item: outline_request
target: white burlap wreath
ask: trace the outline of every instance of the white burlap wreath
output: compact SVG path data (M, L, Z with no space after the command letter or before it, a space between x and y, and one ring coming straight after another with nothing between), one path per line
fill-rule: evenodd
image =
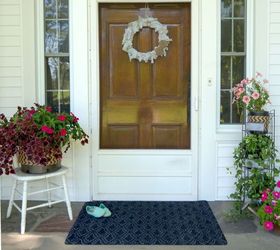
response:
M149 17L141 17L139 16L138 20L129 23L127 28L125 30L122 43L123 47L122 46L123 51L127 52L130 60L135 59L141 62L141 61L154 63L154 60L159 56L165 56L168 49L168 44L173 40L168 37L168 32L167 27L159 22L157 18ZM136 33L140 31L144 27L149 27L156 30L154 31L158 33L158 40L159 44L152 51L146 52L140 52L133 48L133 38Z

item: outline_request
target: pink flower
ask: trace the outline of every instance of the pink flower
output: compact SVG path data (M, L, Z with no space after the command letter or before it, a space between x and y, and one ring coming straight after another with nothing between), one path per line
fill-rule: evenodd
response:
M280 192L275 191L273 192L272 192L274 199L277 200L280 198Z
M52 107L48 106L45 108L47 112L52 112Z
M53 134L54 130L51 128L45 125L44 124L41 128L42 131L48 134Z
M264 207L264 212L268 214L272 214L273 210L274 209L270 206L268 205Z
M67 132L68 131L64 128L62 128L59 133L60 133L60 136L66 136Z
M262 77L263 76L260 72L256 72L256 77Z
M273 222L269 221L265 221L267 222L264 222L263 226L265 230L270 231L274 229L274 225Z
M241 82L241 84L245 84L249 83L249 80L247 79L243 79Z
M261 198L262 202L266 201L268 197L268 194L265 192L263 192L261 196Z
M245 95L245 97L244 95L242 101L247 105L248 105L250 101L250 97Z
M263 80L264 83L268 83L269 81L266 79Z
M253 92L252 97L255 101L256 100L260 97L260 94L257 92Z
M60 115L56 118L60 121L65 121L66 117L64 115Z
M73 117L73 122L76 123L78 122L79 118L75 117Z
M279 189L280 187L280 180L279 180L276 185Z

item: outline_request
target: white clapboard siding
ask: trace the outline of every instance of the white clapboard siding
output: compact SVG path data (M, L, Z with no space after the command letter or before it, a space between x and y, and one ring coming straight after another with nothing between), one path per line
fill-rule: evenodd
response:
M234 191L235 187L234 184L235 180L234 175L235 177L235 169L233 166L233 153L234 149L238 146L238 142L236 141L229 141L227 142L223 141L219 142L218 140L216 148L217 156L217 175L216 173L217 178L216 199L219 200L226 200L228 199L230 194Z
M22 26L21 22L22 18L21 13L21 1L17 0L0 0L0 112L5 114L9 117L14 113L18 105L23 105L23 86L22 79L23 75L22 60ZM1 176L2 199L8 199L10 194L13 178L10 176Z
M276 124L275 128L276 134L276 144L279 151L280 149L280 0L270 0L270 4L269 35L269 68L268 72L269 72L270 87L269 87L271 95L271 100L272 104L270 108L275 109L276 115Z

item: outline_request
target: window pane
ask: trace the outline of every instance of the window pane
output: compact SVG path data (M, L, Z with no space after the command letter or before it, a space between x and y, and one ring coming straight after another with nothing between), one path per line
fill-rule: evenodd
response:
M56 18L56 0L45 0L45 17L48 18Z
M222 56L221 59L221 88L224 89L230 89L231 87L231 57L229 56Z
M58 21L59 25L59 39L58 37L59 45L59 52L63 52L65 53L69 52L69 22L67 21Z
M46 25L45 40L45 52L48 53L57 53L58 51L58 43L57 34L58 26L56 21L46 21Z
M46 60L46 86L48 90L57 90L58 88L58 65L59 59L57 58L51 57L47 57Z
M68 6L68 0L58 0L58 18L68 18L68 11L69 13Z
M221 48L222 52L228 52L232 51L232 20L222 20L221 27Z
M220 122L223 123L230 123L230 111L231 101L232 103L230 96L230 92L228 91L221 91L221 99L220 116Z
M244 40L244 31L245 33L244 26L244 20L234 20L234 51L239 52L243 52L245 51Z
M237 124L242 122L242 110L238 110L237 107L236 103L233 103L232 106L232 123L233 123Z
M221 3L221 16L224 17L231 17L232 15L232 0L222 0Z
M232 67L233 76L232 74L233 80L233 85L240 82L241 80L245 78L245 57L243 56L233 56L232 59L233 64Z
M59 112L59 104L58 91L53 91L51 92L47 92L46 95L46 105L51 106L54 112Z
M63 90L69 90L70 88L70 71L69 73L70 68L69 61L69 57L61 57L60 60L60 89Z
M61 108L60 112L68 112L69 114L70 110L70 92L68 91L61 91L60 94L60 108Z
M245 0L235 0L234 3L234 17L244 17L245 13Z

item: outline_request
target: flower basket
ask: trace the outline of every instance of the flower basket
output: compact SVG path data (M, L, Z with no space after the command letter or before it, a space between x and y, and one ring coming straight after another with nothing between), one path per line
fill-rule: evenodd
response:
M56 171L61 168L61 160L57 159L54 154L54 153L48 155L48 156L45 157L48 158L48 163L47 161L46 165L38 164L34 163L32 160L28 160L28 158L26 154L23 150L19 150L18 157L18 163L19 163L21 167L21 171L26 173L35 174L39 174L48 173Z
M4 114L0 114L0 175L5 174L15 173L13 166L13 157L17 154L22 171L28 173L43 173L55 171L60 167L60 162L63 156L62 149L65 154L72 144L70 143L79 140L83 146L88 143L88 136L81 127L78 122L79 118L75 116L72 112L68 113L59 113L53 112L51 107L35 104L35 107L28 108L24 107L18 107L17 112L8 120Z
M267 133L269 128L270 120L269 112L265 111L250 111L248 114L248 122L251 123L263 123L264 125L264 130L262 131L258 131L259 134L263 133L263 134Z

